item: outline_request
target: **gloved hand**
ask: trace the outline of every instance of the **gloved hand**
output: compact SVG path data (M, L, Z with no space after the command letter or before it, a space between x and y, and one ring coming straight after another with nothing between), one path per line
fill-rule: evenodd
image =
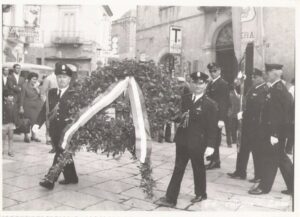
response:
M34 126L33 124L32 130L35 134L36 133L40 131L40 129L39 125L35 124Z
M239 72L237 76L238 79L242 79L243 77L244 81L246 79L246 75L240 71Z
M243 119L243 112L239 112L238 114L237 112L237 119L239 120Z
M205 151L205 155L204 153L205 156L209 156L213 154L214 150L215 149L211 147L207 147Z
M271 136L270 141L273 146L278 143L278 138L277 138L273 136Z
M223 128L225 126L224 121L218 121L218 126L219 128Z

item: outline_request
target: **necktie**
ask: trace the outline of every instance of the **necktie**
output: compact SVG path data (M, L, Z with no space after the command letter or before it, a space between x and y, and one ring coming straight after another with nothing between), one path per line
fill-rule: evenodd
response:
M195 103L196 99L196 96L194 94L192 99L193 103Z
M61 96L62 91L63 90L59 89L58 94L58 98L62 97Z

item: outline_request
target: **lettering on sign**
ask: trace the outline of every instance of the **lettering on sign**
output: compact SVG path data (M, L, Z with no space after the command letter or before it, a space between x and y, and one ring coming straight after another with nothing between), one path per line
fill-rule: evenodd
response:
M180 54L181 53L182 45L182 31L181 27L171 26L170 29L170 41L169 43L170 53L176 54Z

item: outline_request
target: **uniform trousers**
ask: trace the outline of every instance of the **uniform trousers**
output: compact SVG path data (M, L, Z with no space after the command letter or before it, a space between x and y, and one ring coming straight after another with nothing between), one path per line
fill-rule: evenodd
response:
M219 148L221 144L222 134L222 127L221 129L219 128L218 128L216 136L216 143L214 151L212 155L211 156L212 161L216 161L218 162L220 161Z
M262 139L260 136L261 132L258 123L254 122L244 122L242 130L242 138L240 150L237 156L236 168L236 172L241 176L245 176L247 172L247 167L250 154L251 151L252 153L254 168L254 178L256 179L260 179L262 174Z
M59 147L60 136L56 136L59 135L61 135L61 132L63 132L58 130L63 130L58 127L55 130L51 129L49 133L50 133L50 136L56 151L53 162L52 166L53 166L58 162L58 158L61 153L63 153L63 149ZM74 182L78 181L78 178L73 160L71 163L69 163L64 167L62 173L63 171L64 179L67 181ZM55 181L57 181L59 174L58 175Z
M194 184L194 191L196 196L202 196L206 194L206 172L204 162L204 150L199 143L199 147L188 147L184 144L180 144L176 143L176 155L175 166L172 177L167 190L166 196L169 201L176 204L179 193L182 180L188 161L191 160L192 170L193 168Z
M270 142L270 138L268 137L264 139L263 154L263 161L262 166L263 168L262 179L259 185L259 189L260 188L267 193L270 192L271 189L273 185L277 172L278 166L280 170L288 190L293 191L293 175L293 165L291 161L285 152L285 137L279 137L279 142L273 146Z

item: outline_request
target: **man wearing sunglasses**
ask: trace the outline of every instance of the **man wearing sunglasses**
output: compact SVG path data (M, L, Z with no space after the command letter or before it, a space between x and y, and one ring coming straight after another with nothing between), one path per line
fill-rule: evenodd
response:
M206 169L209 169L220 168L220 164L219 147L221 143L222 133L222 128L224 127L230 103L230 99L228 83L226 81L221 78L221 69L219 65L215 63L211 63L206 66L207 67L210 73L212 79L213 80L208 83L206 90L206 95L217 103L218 107L218 121L216 124L216 128L218 129L217 136L214 153L210 156L207 157L207 160L210 160L210 164L206 165Z

